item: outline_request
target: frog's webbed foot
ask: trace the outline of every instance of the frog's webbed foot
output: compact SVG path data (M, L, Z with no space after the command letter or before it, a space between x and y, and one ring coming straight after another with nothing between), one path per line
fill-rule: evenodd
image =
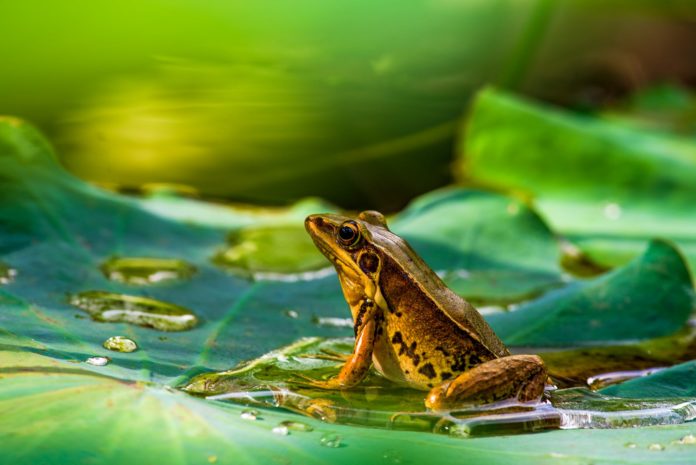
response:
M430 391L425 401L426 407L435 410L443 410L455 408L462 404L481 403L487 403L510 398L516 398L523 403L539 398L543 393L547 376L547 371L541 358L535 355L515 355L492 360L479 365L461 374L452 380L435 387Z

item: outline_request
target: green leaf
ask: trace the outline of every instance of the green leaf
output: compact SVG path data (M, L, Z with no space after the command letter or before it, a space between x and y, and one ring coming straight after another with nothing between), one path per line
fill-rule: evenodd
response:
M453 439L444 436L332 425L272 410L260 410L259 419L251 421L240 418L242 407L199 399L156 385L126 382L84 371L74 365L34 354L4 351L0 360L0 440L0 451L5 463L32 463L45 465L71 463L166 463L171 465L210 463L228 464L295 463L332 465L362 463L429 463L446 465L463 461L484 464L515 464L564 463L669 464L692 463L695 445L674 443L696 431L693 424L659 427L610 430L577 430L518 436L463 439ZM274 434L271 429L282 421L298 419L314 428L312 432L291 432L287 437ZM319 445L324 434L335 434L341 437L341 447L330 448ZM664 451L649 451L650 444L663 444Z
M681 398L696 397L696 361L692 361L677 365L647 376L636 378L632 380L605 388L600 391L604 394L619 397L625 397L664 398L668 397Z
M696 95L684 87L672 84L658 84L639 91L618 104L601 113L601 117L612 122L623 124L642 130L648 129L678 134L693 138L696 134Z
M108 193L92 187L68 175L57 163L48 145L33 128L16 120L4 120L0 125L0 194L5 201L0 205L0 248L4 262L18 273L12 282L0 289L0 303L6 311L0 312L0 342L8 337L12 346L38 341L52 356L80 361L94 355L111 356L114 362L104 367L84 367L120 378L176 384L187 370L223 369L295 340L307 333L332 337L345 331L313 325L311 316L346 316L346 306L335 277L308 281L299 286L292 282L254 281L227 273L210 260L224 247L227 232L235 228L261 227L267 224L301 224L308 209L318 205L314 200L283 210L253 212L248 209L213 206L193 212L193 207L175 212L190 217L173 220L167 219L163 204L176 211L174 203L140 201ZM90 290L151 298L185 307L196 315L200 323L194 330L166 334L133 325L94 322L81 310L69 304L69 296ZM108 280L101 268L106 263L112 263L114 257L140 257L176 259L193 266L196 272L189 278L148 286L134 286L120 280ZM104 340L115 335L125 335L136 341L141 349L132 354L113 354L101 347ZM289 307L299 311L300 317L295 319L283 315ZM185 200L184 205L191 207L194 202Z
M694 227L696 220L696 143L692 140L634 129L588 117L571 114L489 89L479 94L471 110L460 149L459 167L466 177L478 183L530 197L552 229L568 237L599 264L611 266L625 263L642 251L648 240L657 237L671 239L680 247L692 267L696 264L696 238Z
M569 455L564 461L643 463L649 442L677 440L693 430L689 425L637 430L560 432L523 437L458 440L440 436L331 425L303 419L316 431L279 437L270 431L279 421L302 418L290 413L264 410L256 423L240 418L241 407L191 397L174 389L196 373L224 369L310 335L331 337L350 334L350 329L315 325L312 316L348 316L335 275L306 281L253 281L227 272L211 263L232 230L303 222L306 205L273 212L207 205L196 201L137 200L104 192L79 181L61 169L46 142L34 129L14 119L0 120L0 249L2 261L17 273L0 290L0 455L9 463L167 462L173 465L193 463L352 463L386 461L433 462L433 449L441 463L454 463L463 457L475 463L536 463L556 460L556 453ZM164 332L125 323L92 322L88 314L69 303L72 295L91 290L166 301L193 311L199 323L188 331ZM183 275L151 284L133 285L130 280L108 279L116 257L156 258L168 271L186 262ZM101 346L106 339L117 334L135 340L139 349L131 353L111 352ZM535 231L534 242L547 252L544 229L531 214L524 213L526 231ZM689 459L691 450L671 445L656 459L671 463ZM338 433L345 447L333 449L320 446L321 434ZM139 282L153 270L138 260L125 263L138 268ZM84 363L89 356L111 357L106 367ZM524 261L530 270L554 268ZM622 446L629 440L641 446L632 451ZM502 206L501 199L488 204Z
M475 302L502 302L519 301L561 284L559 247L553 234L534 211L520 202L498 194L453 188L449 188L424 195L413 202L390 222L390 229L405 238L434 270L439 271L445 281L453 290Z
M496 333L509 345L564 347L646 339L670 334L684 326L691 312L693 292L688 270L678 251L669 243L662 241L653 241L642 256L635 259L630 264L599 277L574 283L562 289L550 292L538 299L522 305L513 312L489 315L489 321Z

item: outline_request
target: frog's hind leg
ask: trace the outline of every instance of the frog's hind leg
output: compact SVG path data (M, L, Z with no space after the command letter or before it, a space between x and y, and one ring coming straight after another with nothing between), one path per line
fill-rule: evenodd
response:
M492 360L479 365L461 374L452 380L443 383L433 388L425 399L426 407L435 410L442 410L451 409L463 404L479 403L486 403L511 398L515 398L523 402L530 401L540 397L543 392L547 378L547 371L541 358L535 355L513 355Z

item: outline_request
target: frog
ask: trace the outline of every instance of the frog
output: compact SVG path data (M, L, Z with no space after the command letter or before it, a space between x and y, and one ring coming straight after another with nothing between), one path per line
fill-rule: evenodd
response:
M424 401L426 408L433 410L447 410L470 404L485 404L512 399L522 402L538 401L542 396L549 378L543 360L535 354L512 354L473 305L450 289L405 240L391 231L383 214L373 210L366 210L353 217L334 214L312 214L305 219L305 228L318 249L334 266L345 299L351 311L355 341L352 353L346 357L338 374L330 379L307 381L317 389L347 390L356 387L366 376L372 367L382 376L396 384L427 392Z

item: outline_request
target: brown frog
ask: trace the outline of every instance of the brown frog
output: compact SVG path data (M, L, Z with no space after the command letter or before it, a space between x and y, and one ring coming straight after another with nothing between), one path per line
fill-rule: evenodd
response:
M429 391L425 401L427 407L433 409L448 409L464 403L484 403L510 398L528 401L538 398L543 392L548 373L541 358L535 355L512 355L474 307L449 289L404 240L390 231L382 214L374 211L364 211L355 219L332 214L310 215L305 221L306 228L318 248L335 265L345 298L351 309L356 339L354 349L337 376L327 381L312 381L313 386L329 389L347 389L364 379L372 363L378 372L391 381L414 388Z

